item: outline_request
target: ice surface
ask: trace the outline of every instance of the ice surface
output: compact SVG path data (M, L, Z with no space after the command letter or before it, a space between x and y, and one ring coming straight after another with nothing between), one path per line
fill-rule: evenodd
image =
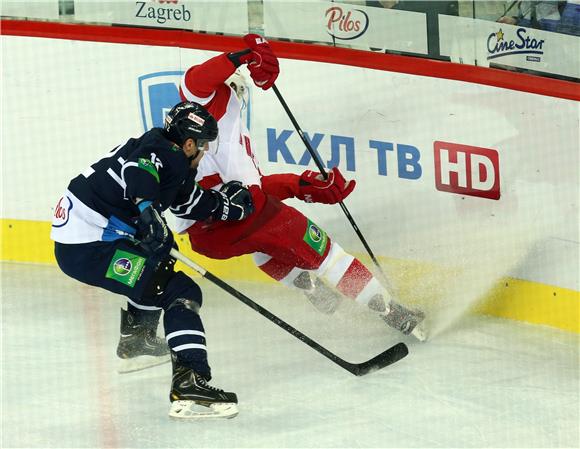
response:
M215 385L238 393L241 414L233 420L210 422L177 422L168 418L169 364L136 373L118 375L115 370L121 297L67 279L56 267L4 263L2 267L2 447L50 448L121 447L141 448L264 447L439 447L579 447L579 335L488 317L465 317L424 345L403 337L410 347L410 355L399 363L359 379L338 367L243 304L206 281L200 280L205 296L202 314L206 328ZM370 358L401 339L371 314L344 303L333 317L319 315L303 297L278 287L235 282L231 284L348 361L359 362Z

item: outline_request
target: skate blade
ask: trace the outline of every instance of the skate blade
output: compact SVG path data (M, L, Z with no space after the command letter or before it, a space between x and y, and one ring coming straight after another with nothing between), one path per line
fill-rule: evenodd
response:
M205 406L189 400L179 400L171 403L169 414L170 418L181 419L211 419L222 418L231 419L238 415L239 410L236 403L212 403Z
M417 339L422 342L426 341L428 337L426 330L423 326L423 323L419 323L411 332L411 336L412 335Z
M162 356L140 356L128 359L120 359L118 363L117 370L118 374L123 374L142 370L163 364L168 363L171 359L169 354Z

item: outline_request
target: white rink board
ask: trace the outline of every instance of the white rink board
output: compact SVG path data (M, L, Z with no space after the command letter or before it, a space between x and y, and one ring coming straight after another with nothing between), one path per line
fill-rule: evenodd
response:
M324 160L330 160L332 143L340 149L340 168L359 183L346 204L377 255L421 261L464 264L499 255L518 277L578 290L578 229L579 111L577 102L456 81L306 61L282 60L278 86L305 132L319 140L317 147ZM50 221L54 204L70 179L123 140L143 133L138 78L150 73L180 71L211 56L213 52L141 46L2 36L3 79L2 142L3 163L2 174L2 218ZM435 142L441 141L494 150L499 160L500 196L498 200L446 192L436 189ZM265 172L301 172L305 166L286 163L271 141L270 154L277 154L278 162L269 161L268 132L283 143L282 134L292 132L292 126L273 93L253 89L251 102L253 146ZM292 202L326 229L338 241L352 240L352 231L338 207L314 206ZM298 163L305 149L294 131L285 142L293 159ZM348 164L345 158L345 144L355 154ZM455 167L456 171L476 177L480 166L473 172ZM451 160L445 163L449 174L455 165ZM370 142L383 142L382 152ZM480 174L480 185L485 186L487 180ZM404 157L416 158L405 165ZM362 253L361 246L348 249Z

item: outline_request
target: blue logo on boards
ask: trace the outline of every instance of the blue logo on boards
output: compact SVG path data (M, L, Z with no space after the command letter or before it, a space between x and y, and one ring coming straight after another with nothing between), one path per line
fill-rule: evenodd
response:
M179 87L184 71L162 71L143 75L138 78L140 107L143 126L144 130L147 131L154 127L163 127L165 116L173 106L181 101L179 93ZM245 114L246 126L250 130L250 99L248 96Z
M149 130L154 127L163 127L164 118L167 113L173 106L181 101L179 93L179 86L183 71L166 71L164 72L157 72L144 75L138 78L140 106L143 126L145 131Z

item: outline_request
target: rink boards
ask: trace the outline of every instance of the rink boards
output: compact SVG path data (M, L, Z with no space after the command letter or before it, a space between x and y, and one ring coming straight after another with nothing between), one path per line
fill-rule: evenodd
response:
M545 80L534 88L528 75L498 73L498 87L493 85L494 70L461 66L443 74L451 64L322 47L329 57L317 55L310 46L283 44L274 47L281 57L281 74L277 84L305 133L328 167L338 165L347 176L357 180L357 188L345 203L400 292L411 300L435 302L456 285L485 302L481 310L493 314L578 331L578 100L568 83ZM170 41L143 39L143 44L92 41L104 40L95 35L86 41L37 37L2 36L3 76L2 150L3 156L2 260L54 263L48 236L54 207L69 179L123 141L159 123L162 113L174 102L179 73L217 53L209 50L242 48L241 40L204 36L186 45L200 48L178 48ZM250 95L247 120L253 134L253 148L265 173L299 172L314 166L274 94L253 88ZM364 258L364 250L338 207L312 205L291 201L348 250ZM225 263L193 256L208 268L223 277L266 281L247 257ZM442 78L426 76L425 65ZM184 241L181 249L191 255Z

